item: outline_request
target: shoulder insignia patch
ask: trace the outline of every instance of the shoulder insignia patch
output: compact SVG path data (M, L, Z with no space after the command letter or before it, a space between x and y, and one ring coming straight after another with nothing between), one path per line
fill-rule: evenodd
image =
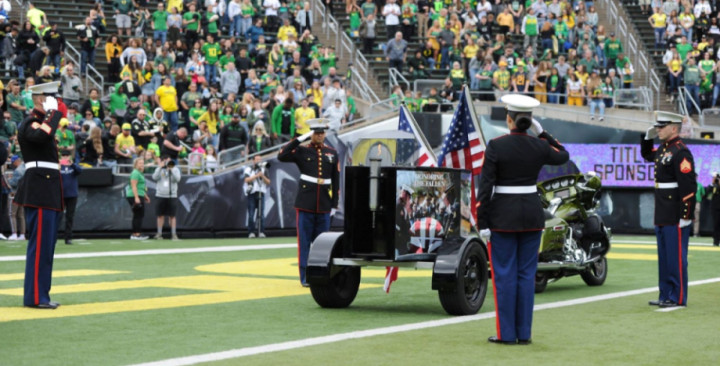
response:
M691 172L692 170L692 164L686 159L688 158L683 158L682 162L680 164L680 170L681 172L686 174Z

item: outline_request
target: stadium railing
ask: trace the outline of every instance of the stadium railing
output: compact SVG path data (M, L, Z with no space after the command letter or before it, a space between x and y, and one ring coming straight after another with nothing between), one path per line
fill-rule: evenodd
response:
M388 93L390 94L395 86L399 86L401 82L406 86L405 90L408 90L410 87L410 83L402 74L402 73L395 68L389 68L389 89Z
M90 84L98 89L101 99L105 97L104 84L104 78L92 65L88 64L86 67L86 71L84 75L80 75L85 77L85 82L84 89L87 94L89 91ZM79 51L70 43L66 41L65 56L68 58L79 68L81 64L81 55Z
M218 153L217 162L218 160L218 169L224 169L229 166L233 165L242 164L246 159L246 145L239 145L232 148L223 150Z

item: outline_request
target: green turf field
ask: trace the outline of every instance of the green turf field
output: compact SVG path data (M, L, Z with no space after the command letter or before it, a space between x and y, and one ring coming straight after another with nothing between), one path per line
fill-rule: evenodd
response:
M295 238L160 241L100 240L77 240L78 246L57 245L52 298L64 305L55 311L21 308L24 265L24 244L16 242L0 242L0 365L127 365L166 360L165 364L179 364L181 357L202 356L187 362L217 365L442 365L446 364L529 365L653 365L657 364L720 365L720 348L717 344L720 333L720 282L709 281L689 288L689 307L669 312L657 312L646 301L657 296L653 290L632 294L622 292L651 288L657 285L654 239L648 236L615 236L610 254L608 280L604 286L588 288L578 276L550 284L544 293L537 295L532 345L528 347L494 345L485 340L496 331L491 289L479 316L459 318L446 315L430 285L430 271L400 270L400 278L389 295L382 291L384 269L363 270L362 288L349 309L320 309L297 279ZM689 260L690 282L720 278L720 249L709 246L709 238L692 239ZM619 293L618 297L576 304L565 301ZM167 253L174 249L184 249L184 253ZM79 253L80 258L67 258Z

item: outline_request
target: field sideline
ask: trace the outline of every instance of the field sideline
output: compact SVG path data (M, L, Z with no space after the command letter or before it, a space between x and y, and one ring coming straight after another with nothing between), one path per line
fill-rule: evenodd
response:
M0 365L122 365L155 364L269 365L346 364L352 365L439 364L557 365L581 362L590 365L678 363L696 365L720 365L720 348L716 346L720 322L720 270L720 249L710 246L709 238L692 238L689 259L690 288L688 308L660 313L646 303L656 296L657 274L654 238L647 236L615 236L609 258L609 278L603 287L587 287L579 277L565 278L549 285L545 293L537 295L532 346L510 347L490 344L485 340L496 331L491 290L478 316L454 318L445 314L434 291L430 290L430 271L400 270L400 278L388 296L382 290L384 269L363 269L362 287L354 303L347 309L320 309L297 279L295 238L188 240L179 241L79 240L77 246L57 245L52 299L63 304L57 311L21 308L24 244L0 241Z

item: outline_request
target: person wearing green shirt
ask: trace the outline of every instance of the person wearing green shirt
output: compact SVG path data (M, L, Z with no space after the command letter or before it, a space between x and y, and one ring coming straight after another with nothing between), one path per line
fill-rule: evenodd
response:
M150 203L150 198L146 191L146 181L143 172L145 168L144 158L140 157L135 159L133 165L133 170L130 176L130 182L126 187L126 199L130 205L133 213L132 224L132 230L133 232L130 238L132 240L145 240L149 237L141 235L141 227L145 209L145 203Z
M693 46L689 43L687 41L687 37L683 36L680 43L676 45L676 49L681 58L682 62L686 61L688 53L689 53L693 50Z
M218 25L219 15L214 12L215 4L211 4L208 8L205 14L205 23L207 26L207 33L217 38L218 34Z
M183 26L185 29L185 35L186 45L188 49L192 49L194 45L198 40L198 33L200 22L201 16L196 10L195 3L191 2L188 7L189 10L183 14L182 21Z
M123 89L122 83L115 84L114 92L110 94L110 98L109 109L111 115L116 113L116 112L120 111L124 112L127 108L128 98Z
M74 155L76 144L75 137L73 131L68 130L69 122L66 118L62 118L59 122L59 126L56 131L55 136L59 153L65 152L69 152L70 156Z
M493 84L498 90L503 91L507 91L510 86L510 73L507 69L507 62L503 60L498 63L499 68L493 73Z
M335 67L337 58L333 48L331 47L325 47L324 52L321 53L318 59L321 65L322 75L328 75L328 72L331 67Z
M11 93L7 94L6 101L11 118L11 121L17 125L21 123L24 118L24 114L27 110L27 106L25 104L24 99L20 93L20 88L19 83L15 81L11 87Z
M537 49L537 41L539 32L538 25L538 20L537 16L535 16L533 8L527 8L527 14L523 18L521 28L521 33L524 34L523 49L527 49L529 45L532 45L532 49L535 50Z
M189 118L189 123L191 130L197 129L197 120L208 110L202 106L202 99L196 99L193 106L189 110L188 116Z
M606 39L603 47L605 55L605 64L604 66L607 70L607 66L610 65L611 67L615 65L618 54L624 52L622 44L616 37L614 32L610 33L610 38Z
M291 140L295 135L296 130L295 123L295 110L292 98L286 98L282 104L276 106L272 113L271 120L271 132L274 139L280 138L280 141L285 142Z
M167 20L169 13L165 10L163 1L158 3L157 10L152 14L151 19L151 23L153 31L153 39L156 40L161 39L163 46L167 39L167 35L168 29L167 24Z
M695 105L700 106L700 101L699 94L701 81L700 68L697 66L694 58L688 58L684 67L684 72L683 74L685 87L690 94L692 98L687 98L687 107L688 113L692 114L695 109ZM696 113L701 113L698 109Z
M713 72L715 68L715 63L710 57L710 52L705 52L702 60L698 64L700 68L702 78L713 81Z
M34 29L38 35L42 37L39 27L44 24L48 24L47 18L45 13L41 10L36 8L32 3L28 3L28 10L26 14L26 17L31 24L32 24Z
M226 67L227 64L231 63L235 64L235 58L232 52L232 50L227 50L224 55L219 58L219 64L221 68L222 71L225 71Z
M376 18L377 14L377 7L374 3L373 0L366 0L361 6L361 11L362 19L364 20L369 16L367 15L373 14Z
M201 50L205 58L205 77L207 81L211 84L215 82L217 77L217 68L216 68L219 58L222 53L222 49L216 41L215 43L215 37L211 34L207 34L207 42L202 46Z

